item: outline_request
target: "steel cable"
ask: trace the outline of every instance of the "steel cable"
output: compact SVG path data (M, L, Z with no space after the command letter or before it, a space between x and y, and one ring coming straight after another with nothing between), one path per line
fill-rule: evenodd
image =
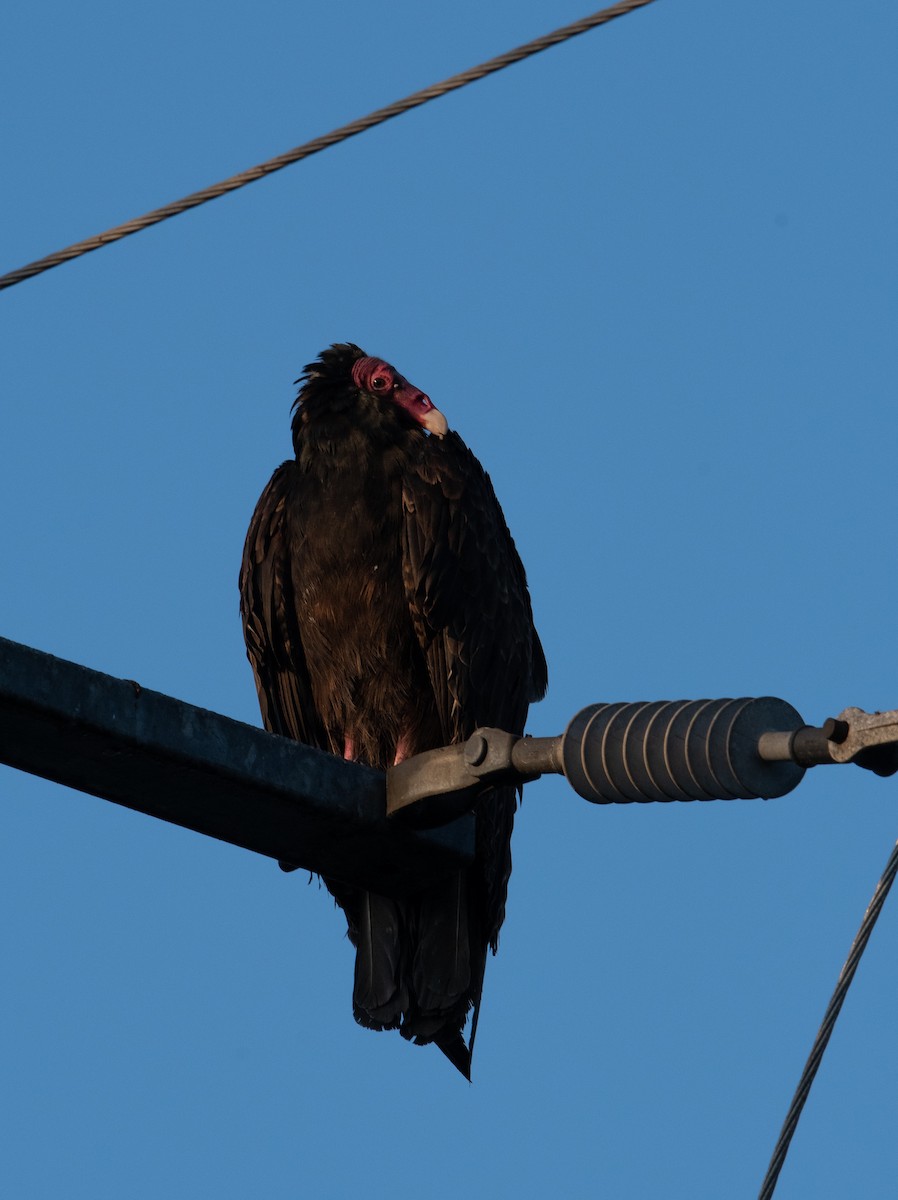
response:
M485 62L430 86L231 177L99 234L76 243L0 277L0 291L61 264L123 238L244 186L423 104L485 77L502 69L650 3L655 0L622 0L620 2L533 40Z
M759 1200L768 1200L772 1197L796 1127L846 995L886 898L898 871L898 842L896 844L878 883L854 940L804 1068L782 1128L759 1194Z

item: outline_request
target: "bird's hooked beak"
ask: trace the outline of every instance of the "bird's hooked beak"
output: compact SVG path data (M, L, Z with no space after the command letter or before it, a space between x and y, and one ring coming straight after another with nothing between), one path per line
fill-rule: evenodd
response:
M433 404L429 397L405 379L400 378L393 394L394 401L407 411L411 417L427 431L435 436L442 437L448 432L448 423L445 417Z
M448 423L444 415L437 409L432 404L430 409L425 415L421 422L422 426L429 432L439 437L443 437L448 431Z

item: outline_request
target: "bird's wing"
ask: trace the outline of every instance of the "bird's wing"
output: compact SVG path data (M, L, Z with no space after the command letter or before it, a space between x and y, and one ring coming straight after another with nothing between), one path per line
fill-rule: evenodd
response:
M534 625L524 570L487 474L456 433L442 438L429 437L405 477L403 491L403 563L405 590L417 635L426 657L444 734L450 742L465 738L479 725L491 725L522 733L528 705L546 692L547 675L545 659Z
M239 581L241 613L248 656L254 673L265 729L309 744L327 748L327 739L315 714L310 681L297 623L297 609L291 577L287 520L287 500L297 464L289 461L278 468L260 498L252 518L245 543Z
M542 698L547 684L546 662L534 625L524 570L489 479L480 464L456 434L427 438L403 481L403 564L405 591L417 636L424 653L446 743L464 740L479 726L492 726L521 734L529 702ZM486 937L494 947L504 912L505 891L511 868L510 841L515 802L513 789L496 789L478 807L477 857Z

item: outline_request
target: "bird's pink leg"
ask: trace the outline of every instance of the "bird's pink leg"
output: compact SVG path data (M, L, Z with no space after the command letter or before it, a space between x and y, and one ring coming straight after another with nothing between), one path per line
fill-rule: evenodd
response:
M409 740L404 733L400 738L395 753L393 765L397 765L410 756L410 751Z

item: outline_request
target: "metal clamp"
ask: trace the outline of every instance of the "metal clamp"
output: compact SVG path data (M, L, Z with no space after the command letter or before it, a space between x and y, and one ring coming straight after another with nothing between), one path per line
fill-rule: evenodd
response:
M401 812L417 827L426 828L445 823L472 809L478 797L489 788L501 784L520 786L544 773L561 773L561 738L529 738L490 728L480 728L464 743L425 752L397 764L387 771L387 816Z
M853 763L882 776L889 776L898 771L898 709L882 712L868 713L856 707L847 707L835 718L828 718L821 727L804 726L789 733L764 733L759 740L758 752L766 762L791 761L804 766Z

